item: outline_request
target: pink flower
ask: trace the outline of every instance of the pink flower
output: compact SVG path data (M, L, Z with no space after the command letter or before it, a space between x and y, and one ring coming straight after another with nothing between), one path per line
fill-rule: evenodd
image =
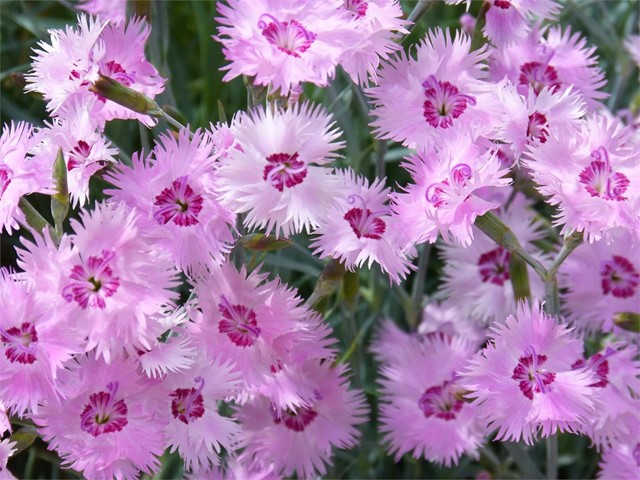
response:
M98 17L103 20L108 20L116 24L124 22L127 17L126 13L127 5L127 0L80 0L77 8L85 12Z
M632 231L640 238L640 189L635 187L640 184L640 146L628 141L633 131L629 128L622 128L618 122L609 122L605 117L593 116L586 119L579 130L566 126L550 133L545 143L530 144L524 165L529 168L541 194L550 196L548 203L558 206L559 212L555 223L563 225L561 233L567 235L575 231L584 232L586 239L590 242L609 238L614 228L623 227Z
M8 460L16 451L17 442L10 441L10 439L5 439L0 442L0 480L14 480L15 478L11 472L7 468L7 464Z
M42 134L38 132L29 124L25 122L19 122L15 125L12 121L10 125L5 124L0 139L0 231L4 230L11 235L12 230L18 228L18 223L26 223L24 216L18 205L20 198L25 195L35 192L49 194L53 193L52 170L52 163L43 155L39 155L39 145L42 140Z
M150 28L144 19L140 18L113 25L80 14L77 28L68 27L64 30L52 29L50 43L40 42L33 58L32 69L26 77L28 82L26 90L41 93L46 101L48 110L54 113L74 95L95 96L88 89L100 74L113 78L123 84L152 98L163 91L165 80L161 78L155 68L145 59L144 48L150 33ZM151 127L157 123L149 116L136 113L111 101L106 101L103 97L97 96L100 101L104 102L99 114L105 121L116 118L129 119L136 118Z
M522 95L526 95L531 86L537 95L546 87L556 93L560 93L571 87L574 92L583 95L588 108L592 110L602 105L598 101L607 97L606 93L599 91L606 83L604 75L599 67L594 47L588 47L585 39L577 33L572 34L568 26L563 34L561 26L546 27L542 28L537 24L525 38L509 46L494 49L489 60L489 75L491 80L498 82L506 77L516 86Z
M107 364L91 355L79 357L60 373L58 386L65 402L45 402L34 419L42 439L49 443L49 449L55 449L64 461L63 465L83 473L87 478L118 478L133 479L138 477L140 470L151 475L159 469L160 463L157 457L163 450L163 431L165 424L160 404L152 399L150 382L138 373L136 363L131 359L123 359Z
M440 244L441 257L444 263L442 282L439 288L448 304L454 306L462 317L473 319L481 324L488 325L497 320L501 321L508 316L516 313L516 305L510 275L510 264L511 254L473 227L474 239L472 243L465 247L457 245ZM533 243L544 235L541 223L535 220L536 212L531 208L532 204L520 193L516 194L508 206L504 203L511 192L498 190L493 198L502 206L494 212L513 232L528 253L544 263L548 259L539 252ZM543 297L545 291L543 282L531 267L527 267L532 295L537 298Z
M483 29L483 33L492 43L498 47L506 46L522 40L530 30L530 24L535 18L553 20L560 11L561 7L555 0L492 0L486 15L486 23Z
M247 115L241 115L230 127L237 141L237 148L229 149L227 158L221 160L221 165L218 171L218 186L222 202L237 213L247 213L245 223L250 228L266 228L267 233L275 230L276 235L288 236L315 227L326 213L339 186L338 180L325 165L340 156L335 152L344 146L344 142L337 141L340 133L329 116L322 107L305 103L286 110L257 109Z
M636 64L636 65L640 67L640 35L629 35L625 40L624 45L626 49L629 53Z
M240 428L230 419L218 414L218 402L235 394L240 382L239 374L235 372L231 363L218 360L208 361L200 357L197 366L183 372L170 374L163 380L160 388L166 412L170 414L170 420L164 431L166 444L172 452L177 450L184 461L187 469L201 469L218 464L221 447L229 450Z
M212 38L222 43L224 56L232 63L222 68L228 71L223 80L228 81L240 75L252 76L254 85L270 86L284 96L288 94L292 87L307 81L325 87L333 76L338 59L342 52L342 40L334 31L344 27L345 20L338 10L339 1L317 2L313 0L258 0L251 2L239 0L227 0L226 3L218 2L217 7L220 16L215 19L222 25L218 27L218 35Z
M140 228L144 236L170 254L178 267L190 274L202 273L207 267L222 263L233 241L232 231L235 221L233 213L220 204L215 184L217 163L217 157L212 140L208 133L198 130L190 138L189 130L181 130L177 139L169 133L160 136L154 148L147 158L134 154L131 167L120 166L117 172L110 175L109 180L118 190L111 189L106 192L139 212L141 217Z
M379 74L379 84L366 90L375 107L371 112L376 118L371 125L375 128L374 133L380 138L398 141L411 148L430 146L435 141L457 132L466 134L470 131L486 132L491 126L492 113L487 84L482 80L485 76L483 61L488 55L485 47L470 53L471 40L468 36L459 34L452 39L449 31L437 29L428 33L424 41L418 45L415 58L402 52L383 66Z
M83 336L66 322L69 311L62 306L49 303L38 295L38 291L15 275L9 275L6 270L0 269L0 358L0 402L13 414L24 416L27 411L36 412L39 403L45 400L57 401L56 380L65 363L72 355L83 351Z
M351 19L344 31L345 39L344 49L339 59L340 64L350 76L354 82L363 85L367 83L369 76L375 83L377 79L377 70L380 64L380 60L387 60L391 53L400 49L399 45L396 41L400 35L409 33L405 28L410 22L402 19L403 14L401 6L397 0L343 0L342 7Z
M566 325L558 325L554 319L543 313L536 302L531 306L520 302L515 316L509 316L504 323L496 323L490 335L490 342L485 349L474 356L462 374L461 386L473 393L467 394L478 408L478 416L485 424L488 431L497 430L496 440L523 441L530 445L539 432L544 438L559 431L575 432L583 424L595 415L591 374L584 371L573 371L572 365L582 354L582 343Z
M589 244L580 245L563 264L560 269L558 279L559 285L565 293L563 297L567 319L573 323L581 330L588 332L602 331L623 334L623 330L614 325L613 320L616 313L625 312L638 312L640 308L640 246L631 233L619 228L611 233L611 243L607 243L603 240Z
M265 397L260 397L238 408L237 415L242 427L240 446L244 448L243 457L248 459L254 465L267 467L273 463L276 471L285 476L291 476L295 473L298 477L303 478L326 474L326 465L330 463L332 447L343 448L350 448L355 445L360 434L355 425L366 422L367 408L362 393L348 389L348 382L345 377L347 370L343 364L332 368L331 362L308 361L305 365L306 375L315 383L316 395L313 401L296 409L276 409Z
M640 466L640 441L638 441L638 433L640 429L637 424L634 434L628 436L603 452L601 461L599 465L601 470L598 473L597 478L604 480L633 480L637 479Z
M391 281L398 283L405 277L411 268L411 264L394 234L394 227L397 223L387 203L389 196L389 188L385 189L383 180L374 181L370 186L366 179L358 176L351 170L336 172L342 184L339 194L334 197L334 204L313 233L319 236L311 243L310 248L315 249L313 254L320 254L320 258L332 257L340 260L348 269L355 270L367 262L369 269L374 261L378 263L383 271L389 274Z
M508 172L502 168L495 151L488 150L477 144L468 136L459 135L435 147L406 158L406 162L401 165L410 172L414 183L405 188L405 193L396 194L394 210L399 217L408 238L414 242L435 241L434 225L447 241L452 237L462 245L469 245L474 237L471 227L477 216L498 207L500 203L482 198L486 187L506 187L511 181L503 176ZM417 216L419 222L413 222Z
M444 337L448 338L459 337L470 343L476 347L480 347L484 343L487 333L486 329L474 318L464 314L458 306L458 297L447 301L430 303L425 306L422 312L421 323L418 325L417 332L421 335L428 337Z
M420 340L409 336L405 341L392 347L398 349L397 354L383 362L380 368L382 391L380 414L381 418L381 431L389 445L389 450L395 457L396 463L406 453L411 452L414 458L422 458L448 466L455 464L463 453L478 458L477 450L483 441L483 427L476 421L477 405L466 403L462 397L464 390L459 384L457 373L475 350L474 345L458 337L434 336ZM420 368L427 365L437 365L437 368ZM379 340L386 343L383 334Z

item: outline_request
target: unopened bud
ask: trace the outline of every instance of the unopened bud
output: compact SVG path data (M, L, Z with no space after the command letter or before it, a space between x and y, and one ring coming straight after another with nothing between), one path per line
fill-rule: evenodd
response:
M125 107L137 113L155 116L159 116L162 111L155 101L143 94L132 89L109 77L101 75L88 89L98 95Z

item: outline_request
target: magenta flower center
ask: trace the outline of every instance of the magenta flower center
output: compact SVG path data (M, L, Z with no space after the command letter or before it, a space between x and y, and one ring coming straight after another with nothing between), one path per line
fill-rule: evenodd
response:
M288 429L298 432L302 432L317 416L317 412L310 408L302 407L296 412L289 409L278 413L274 410L272 412L274 416L274 423L277 424L283 423Z
M343 4L344 8L348 10L353 13L355 18L361 18L366 15L366 13L368 6L368 2L363 0L345 0Z
M386 224L382 219L375 216L371 210L366 209L366 212L359 208L351 208L344 216L359 240L362 237L371 239L380 240L386 229Z
M127 417L128 409L126 404L123 399L115 400L118 387L118 381L107 385L107 392L103 391L89 395L89 403L86 404L81 414L81 429L95 437L103 434L121 431L128 423Z
M103 250L101 256L90 256L85 264L75 265L71 270L70 279L73 281L63 288L62 293L63 298L68 302L75 300L84 310L88 307L104 309L106 306L105 299L112 296L117 290L120 284L120 279L115 275L109 265L116 255L113 251Z
M640 467L640 442L638 442L632 452L632 455L635 461L636 465L636 466Z
M621 298L627 298L633 296L640 281L640 275L636 270L633 264L626 258L622 256L614 255L611 260L603 261L600 268L602 290L605 295L611 293L614 297Z
M6 330L0 328L0 340L5 344L5 356L13 363L17 362L23 364L33 364L36 360L37 343L38 339L35 326L29 322L25 322L19 327L13 327Z
M506 0L494 0L494 6L495 6L502 9L508 9L512 6L511 5L510 1Z
M178 178L172 183L171 187L165 189L155 198L153 215L156 221L160 224L165 224L172 220L177 225L182 227L194 225L198 223L198 215L202 209L203 201L203 197L195 192L187 182L188 178L186 175Z
M532 400L535 393L546 393L550 390L548 386L555 381L555 373L547 372L542 369L542 365L547 361L547 356L536 354L535 349L531 346L527 348L524 356L520 357L519 362L513 371L512 379L516 380L519 384L519 388L526 397Z
M195 388L186 389L186 388L177 389L169 395L172 398L171 409L173 416L182 422L187 424L203 416L205 412L203 401L202 391L204 386L204 379L199 376L195 378L195 382L199 384L197 389Z
M223 316L218 325L219 333L225 333L233 343L239 346L245 347L253 345L260 335L261 330L257 325L257 321L255 312L243 305L237 304L233 305L223 296L219 305L219 310Z
M607 357L616 352L608 347L607 351L604 355L597 353L591 357L587 361L580 359L572 365L572 370L576 370L587 369L591 371L594 376L595 382L589 385L589 387L600 388L605 388L608 384L609 365Z
M558 81L557 72L555 68L549 65L543 64L539 62L529 62L522 65L520 69L519 83L523 85L531 85L536 94L539 94L546 87L550 88L552 92L561 87L561 82Z
M450 175L451 182L447 179L430 185L425 192L426 200L436 208L447 206L456 195L456 188L464 188L467 184L467 180L471 179L473 175L473 170L468 164L457 164L452 169Z
M455 419L457 413L463 408L463 401L455 395L457 392L454 385L450 381L446 381L441 385L434 386L427 388L420 398L418 404L426 418L434 417L449 421Z
M295 20L287 22L281 22L269 14L263 14L260 18L258 25L268 42L287 54L294 57L299 58L301 53L305 52L309 48L316 38L317 35L305 29L304 26ZM268 19L265 22L264 18Z
M584 184L587 191L592 197L597 197L609 200L622 201L627 199L623 195L626 191L630 183L629 179L624 174L617 172L613 172L609 162L609 157L608 152L602 145L591 153L591 157L595 159L579 173L579 179L580 183Z
M75 168L79 167L80 165L85 163L90 154L92 147L86 142L81 139L73 149L69 158L67 166L67 170L70 171Z
M545 143L547 139L548 133L547 127L548 125L547 119L545 115L541 113L536 111L528 117L529 120L527 130L527 137L529 140L533 140L537 139L541 143Z
M114 61L110 61L105 63L102 67L100 71L102 75L112 78L117 81L128 87L130 87L135 81L134 75L130 74L118 63Z
M0 166L0 199L11 182L13 175L12 170L8 166Z
M304 163L298 159L298 152L293 154L285 153L277 153L270 155L266 158L268 165L264 167L263 176L263 180L265 180L280 192L283 192L284 187L290 188L302 183L307 174L307 169Z
M446 129L453 125L453 120L463 114L467 107L467 104L475 105L476 101L474 97L460 93L457 87L447 81L439 81L432 74L428 79L423 82L424 94L426 98L423 105L423 115L426 121L433 127Z
M483 282L487 282L502 286L510 279L509 269L510 253L502 247L498 247L498 248L482 254L478 260L479 272Z

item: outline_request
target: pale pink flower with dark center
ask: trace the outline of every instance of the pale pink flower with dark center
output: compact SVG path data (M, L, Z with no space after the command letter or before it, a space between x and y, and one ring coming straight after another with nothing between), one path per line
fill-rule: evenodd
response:
M577 33L572 33L568 26L563 32L561 26L543 27L536 25L526 37L509 46L494 49L489 60L489 75L491 80L498 82L506 78L515 85L521 95L527 95L530 86L537 95L546 87L555 93L560 93L571 87L572 91L582 95L588 108L594 110L601 106L600 101L609 95L599 90L607 83L604 74L598 66L598 60L593 46L588 46L586 40Z
M448 242L451 238L463 245L469 245L473 238L472 225L477 216L500 206L495 201L483 198L483 193L489 187L505 187L512 181L504 177L507 172L501 165L494 150L488 150L476 143L468 136L460 134L435 147L407 158L402 165L411 174L413 182L406 187L404 193L395 194L393 210L397 214L408 241L419 243L426 241L434 242L436 238L436 228Z
M284 368L311 358L333 358L334 352L328 347L334 342L328 338L330 330L321 323L320 317L305 306L295 290L289 288L278 280L266 281L266 275L255 271L249 274L244 269L239 272L230 264L223 264L209 276L198 280L195 284L198 305L203 313L193 315L194 323L189 326L193 343L213 355L232 361L241 374L244 389L250 392L268 392L274 401L283 402L288 407L300 406L312 393L304 384L296 384L295 379L299 377L295 368Z
M203 469L218 464L221 447L229 450L239 430L237 424L229 418L223 416L218 413L218 402L235 395L240 383L240 378L230 362L217 359L212 361L199 357L197 366L179 373L173 373L164 378L160 387L165 409L170 419L164 431L166 445L172 452L177 450L184 461L187 469Z
M49 194L53 193L52 170L52 160L45 155L40 154L43 135L26 122L19 122L15 125L12 121L11 125L5 124L0 139L0 231L4 230L10 234L12 230L18 228L18 223L27 223L18 204L21 197L31 193L40 193Z
M375 128L374 133L380 138L398 141L411 148L429 146L432 142L456 133L466 134L472 130L477 134L491 130L494 107L488 94L488 85L482 80L486 75L482 62L488 55L485 47L470 53L470 37L459 33L452 39L450 32L437 29L428 33L426 39L417 47L416 58L401 52L382 67L378 76L378 85L365 90L375 104L371 114L377 118L370 124Z
M266 228L267 232L275 231L276 235L288 236L315 227L326 213L339 186L339 181L326 165L339 156L336 151L344 146L344 142L337 141L340 134L328 113L321 107L306 103L298 104L286 111L260 108L248 114L237 117L230 128L237 141L237 148L230 149L226 158L221 159L221 165L217 173L221 202L237 213L247 213L245 223L249 229Z
M373 262L378 263L383 272L388 273L391 281L398 283L405 277L411 268L411 263L394 233L397 222L388 204L390 190L385 188L382 180L375 181L370 185L365 178L356 176L352 170L335 172L341 182L340 194L334 197L334 204L313 233L319 236L309 245L320 258L332 257L338 259L350 270L361 267L365 262L370 269Z
M632 233L618 228L610 236L611 243L600 241L580 245L562 265L558 275L559 286L564 293L562 297L565 307L564 311L568 320L573 323L581 330L592 333L597 331L614 332L619 335L623 335L624 330L616 327L613 321L616 313L627 312L640 313L640 246Z
M332 447L341 448L350 448L355 445L360 434L355 426L367 421L368 408L361 392L348 389L347 368L344 364L332 367L331 362L321 362L312 360L305 363L306 376L315 384L315 397L309 404L293 409L276 409L266 397L259 397L239 408L236 414L242 428L239 446L244 448L242 456L254 465L268 467L273 464L275 471L286 477L296 474L301 478L309 478L318 474L326 475L326 467L331 461Z
M159 469L160 463L157 456L162 454L164 441L162 432L166 423L162 410L162 404L154 399L153 387L149 381L138 373L136 361L129 359L121 359L107 364L90 354L81 356L59 375L58 388L65 402L44 402L34 419L41 437L63 458L63 465L83 473L88 478L118 478L131 479L138 478L140 471L152 475Z
M546 142L529 145L524 164L530 171L540 193L550 196L548 203L558 206L559 213L554 223L562 225L561 234L566 235L575 231L584 233L586 239L591 242L604 238L608 239L612 230L619 226L628 229L640 237L640 189L636 188L640 183L640 145L629 141L632 131L629 127L623 129L618 121L611 122L605 117L593 116L586 119L579 129L561 125L555 132L550 132Z
M331 0L324 2L316 2L312 0L278 0L274 1L262 0L247 2L240 0L228 0L217 4L219 28L218 35L213 38L223 44L223 53L230 64L222 68L228 71L223 80L228 81L240 75L252 76L254 85L270 86L284 96L294 87L303 82L310 82L325 87L333 76L343 49L342 38L335 31L345 27L346 20L339 10L341 0Z
M411 452L414 458L423 458L449 467L457 462L463 453L477 459L477 451L483 440L483 427L476 419L476 405L465 402L463 397L464 389L459 385L457 373L476 350L472 343L455 336L435 335L421 338L398 333L393 336L406 337L399 342L387 338L383 330L374 345L374 350L381 351L392 349L396 352L391 356L383 355L380 369L382 390L380 413L381 417L381 432L397 462L406 453ZM425 365L438 365L438 369L420 368Z
M344 41L344 49L339 59L340 64L356 84L365 85L370 77L373 82L377 82L377 70L380 64L380 60L387 60L390 54L400 49L399 44L395 41L403 34L409 33L405 28L410 22L403 19L403 12L401 6L397 0L343 0L341 8L347 12L346 16L350 21L344 31L339 32L345 35Z
M150 33L150 28L144 19L139 18L113 25L79 14L77 28L68 27L64 30L50 29L50 43L39 42L33 58L32 69L26 76L28 83L26 90L42 93L47 103L47 109L55 115L60 107L77 95L96 97L103 105L98 114L103 120L122 119L138 119L150 127L157 122L147 115L139 114L88 91L91 84L98 79L99 74L110 77L131 88L152 98L163 91L165 80L161 78L156 70L145 58L144 47Z
M83 336L74 328L65 321L70 310L59 304L51 304L38 295L37 290L16 275L10 275L5 269L0 269L0 356L0 401L12 414L23 416L27 411L36 412L39 403L45 400L57 401L56 378L63 365L72 355L83 351Z
M232 232L236 216L228 209L221 205L215 184L218 154L214 149L214 143L209 133L197 130L190 139L189 130L182 130L176 138L170 134L161 135L152 152L145 158L141 155L133 154L132 166L120 166L117 171L109 176L109 181L119 189L107 189L107 193L140 212L141 219L140 228L144 236L170 254L178 266L190 274L198 274L208 267L222 263L233 241Z
M604 451L599 465L600 469L597 476L598 479L607 480L637 480L640 469L640 442L638 438L639 429L636 429L633 433L618 441L612 446Z
M552 20L560 13L561 6L554 0L493 0L486 14L486 23L483 29L485 36L497 47L507 46L522 40L530 30L530 24L536 19L543 19Z
M442 282L439 288L448 304L453 304L463 317L471 318L485 326L516 312L516 306L510 274L510 264L511 254L473 227L474 241L466 247L443 243L439 245L442 259L444 263ZM502 205L494 212L511 230L528 253L543 263L550 259L537 250L533 242L541 238L544 234L541 223L535 220L536 212L531 208L532 204L524 195L517 193L508 206L504 205L511 189L495 192L495 200ZM544 284L531 267L527 267L532 296L538 298L544 297Z
M544 438L559 431L575 432L586 422L596 415L593 390L590 386L594 380L591 373L572 369L575 359L582 355L583 348L582 343L566 325L558 325L554 319L541 311L539 304L535 303L531 306L520 302L515 316L509 316L504 323L494 323L487 347L471 359L460 381L462 387L471 392L467 395L478 408L477 415L485 424L488 432L497 430L496 440L523 441L530 445L539 433Z

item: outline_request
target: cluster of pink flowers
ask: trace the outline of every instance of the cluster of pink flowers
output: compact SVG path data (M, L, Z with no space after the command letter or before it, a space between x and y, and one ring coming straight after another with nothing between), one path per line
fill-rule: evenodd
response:
M601 478L633 477L640 462L640 367L637 335L620 327L620 315L640 315L640 135L601 104L605 80L593 48L578 34L540 21L556 18L561 6L553 0L493 0L487 3L484 46L473 49L471 35L435 28L407 53L399 45L408 25L397 0L228 0L217 3L218 40L227 59L225 81L242 75L281 99L236 114L230 122L192 131L187 127L160 135L149 152L134 153L126 162L105 135L105 124L114 119L134 119L149 127L157 122L146 113L134 112L96 93L95 82L104 75L151 99L163 91L165 81L143 55L150 28L143 18L126 19L123 2L82 1L79 8L98 17L80 15L76 26L54 31L36 48L26 90L41 93L51 117L41 128L22 122L5 125L0 138L0 229L9 233L29 223L21 199L32 193L59 194L53 163L62 155L70 203L77 211L66 232L46 228L17 249L19 272L0 269L0 433L11 429L4 412L29 419L66 466L90 478L130 478L158 472L163 451L178 452L188 473L198 478L310 476L326 474L333 448L355 447L369 411L363 392L349 387L349 368L339 360L331 327L296 291L260 266L238 264L240 229L281 238L308 233L313 255L335 260L351 271L375 265L396 285L412 272L419 245L437 242L443 266L441 284L415 332L406 333L389 320L379 327L371 348L380 366L380 430L389 453L398 461L405 453L450 467L464 454L476 459L487 436L528 443L562 432L587 435L603 453ZM300 99L302 82L328 86L339 65L371 101L372 132L379 141L396 141L412 151L399 166L410 180L395 189L336 163L346 142L324 106ZM473 223L488 212L507 227L528 259L528 301L516 301L513 244L495 244ZM558 268L560 311L542 311L551 279L540 277L538 264L550 269L562 239L579 234L585 239ZM90 205L89 180L99 171L109 183L105 200ZM609 334L597 353L586 355L583 341L601 332ZM535 211L532 197L556 208L552 226ZM0 442L0 468L16 447L6 439ZM557 244L543 248L551 230Z

